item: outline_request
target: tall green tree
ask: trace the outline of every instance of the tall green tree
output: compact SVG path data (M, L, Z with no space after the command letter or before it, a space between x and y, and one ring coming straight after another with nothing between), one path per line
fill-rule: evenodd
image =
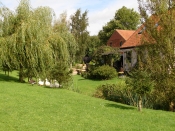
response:
M76 53L76 58L77 62L82 62L82 59L85 55L85 53L87 46L89 32L87 30L87 26L89 25L88 21L88 17L87 16L88 12L86 10L83 14L81 11L81 9L78 9L73 16L72 14L70 18L71 20L71 24L70 22L71 28L71 32L74 36L75 39L78 44L78 51Z
M52 69L50 71L50 75L51 79L55 79L61 84L66 83L70 76L69 74L69 71L73 62L75 61L75 57L78 46L74 38L73 34L71 34L69 26L69 22L67 20L67 16L66 12L65 12L61 14L59 19L54 22L52 35L50 37L49 42L51 46L54 60L54 65Z
M6 7L2 7L1 9L0 7L0 15L2 19L1 18L0 25L1 29L0 38L0 53L1 63L0 63L2 67L2 68L5 72L5 74L7 70L8 72L13 70L15 63L15 59L13 54L13 50L11 42L13 40L8 36L11 35L13 33L14 33L13 27L12 25L14 21L14 16L13 12L12 12L7 8Z
M54 58L59 58L59 61L64 62L64 59L68 64L69 55L66 43L65 42L61 35L53 31L52 23L54 18L54 13L52 9L48 7L41 7L34 9L30 6L29 0L21 0L15 12L9 11L7 8L6 10L2 9L1 17L3 18L1 22L2 29L1 34L0 41L2 42L1 45L2 51L1 49L2 54L1 56L2 64L8 65L9 68L16 68L19 72L19 79L22 83L25 77L32 77L32 76L45 78L49 75L48 73L50 69L54 67L54 63L58 60ZM58 49L53 50L53 44L57 45Z
M142 106L143 98L144 98L146 94L150 94L152 91L154 87L154 83L150 76L152 75L150 74L146 71L144 70L139 69L135 70L134 69L131 73L130 71L130 78L129 76L126 80L126 83L130 89L130 86L132 90L136 93L138 97L137 99L137 103L138 111L142 111Z
M122 8L116 11L114 18L110 20L107 24L103 26L102 30L99 31L98 35L101 41L105 46L108 40L111 36L115 29L131 30L135 30L138 26L140 22L140 17L139 13L138 13L132 9L126 8L124 5Z
M100 40L98 36L94 35L95 36L87 36L89 37L88 40L88 45L87 43L88 47L86 49L85 55L90 56L92 56L96 49L100 46L101 46Z
M141 58L139 62L139 66L145 70L146 70L151 73L151 78L155 81L154 100L165 109L168 110L169 106L170 106L172 105L170 104L175 102L175 91L174 80L175 68L174 64L175 60L175 51L174 53L175 45L175 11L174 4L175 6L175 1L171 0L152 0L146 1L142 0L138 0L139 4L140 13L142 16L143 23L145 31L141 34L149 39L150 40L144 41L143 41L142 45L138 51L138 57ZM151 17L147 17L151 15Z
M71 69L72 65L75 61L76 51L77 53L78 48L78 44L75 39L73 34L71 32L70 27L70 23L67 19L67 13L65 12L61 14L60 13L60 18L54 22L53 30L55 33L59 33L57 34L62 37L65 42L66 43L69 56L69 61L68 59L70 66ZM63 54L64 56L64 53Z

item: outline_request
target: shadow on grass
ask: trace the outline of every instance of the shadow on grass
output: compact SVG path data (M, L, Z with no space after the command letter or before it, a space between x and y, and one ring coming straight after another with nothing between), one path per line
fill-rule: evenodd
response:
M0 81L10 81L19 82L18 78L11 76L10 76L0 73Z
M46 86L40 86L47 89L64 89L62 88L54 87ZM38 84L38 86L39 86L39 85Z
M96 82L102 81L106 81L111 80L116 78L108 79L104 79L92 78L85 78L80 75L77 76L80 76L82 78L78 78L77 81L89 80L90 81L98 81Z
M135 108L130 106L126 106L128 105L124 106L126 105L114 104L108 103L104 106L109 107L110 107L122 109L134 110Z
M78 79L78 81L88 80L91 81L103 81L105 80L96 79L92 79L80 78L82 79ZM107 81L107 80L106 79L106 81Z

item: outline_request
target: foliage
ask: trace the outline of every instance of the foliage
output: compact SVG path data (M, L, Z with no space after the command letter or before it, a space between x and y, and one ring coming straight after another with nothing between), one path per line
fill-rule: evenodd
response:
M117 102L125 104L130 104L130 101L128 95L127 97L127 93L125 93L125 89L126 87L125 83L121 83L121 82L117 84L107 84L101 85L97 87L96 91L93 96L98 98L102 98L108 100Z
M115 68L111 67L107 65L103 65L103 66L96 67L95 69L90 72L90 77L94 79L98 79L103 80L111 79L117 76L117 72L116 72Z
M64 40L67 47L66 47L68 52L64 53L66 52L62 52L64 50L57 51L62 53L59 55L62 55L62 58L64 55L64 58L66 53L67 54L69 55L65 57L69 58L67 59L69 60L63 60L66 61L70 62L67 64L71 64L69 65L72 66L72 65L75 61L75 56L78 49L78 44L75 40L74 36L73 35L70 31L70 24L67 20L67 16L66 12L65 12L61 14L59 19L54 22L53 30L56 34L56 37L61 36L62 39ZM61 46L60 42L59 45ZM60 47L59 49L61 49ZM71 68L73 67L69 67Z
M115 83L108 83L101 85L98 86L94 94L92 95L95 97L104 99L117 102L124 104L135 106L137 106L136 102L137 102L138 97L136 93L134 92L132 88L130 88L126 85L125 80L119 81L118 79L117 83L113 84ZM147 108L147 105L144 105L145 108ZM144 102L143 104L145 104Z
M134 91L140 95L145 95L143 94L149 93L151 92L154 86L154 84L150 76L152 76L145 71L139 70L134 70L128 74L130 74L131 75L127 78L129 79L126 79L126 83L127 85L132 87Z
M142 17L142 21L144 22L145 29L146 30L142 33L143 37L148 37L150 41L143 41L143 46L140 46L140 50L138 51L138 55L140 63L139 66L144 70L151 72L151 79L155 81L154 98L158 103L163 103L160 101L163 101L164 105L170 105L170 103L174 101L175 95L174 76L175 72L174 65L175 58L174 56L175 38L174 40L175 32L175 16L174 1L170 0L169 1L165 0L160 1L158 0L152 0L144 2L145 1L139 0L138 0L140 12ZM152 13L151 17L147 17Z
M89 37L88 40L88 46L86 50L85 55L91 56L92 58L94 51L95 53L96 48L100 46L101 46L100 40L98 36L94 35L95 36L87 36Z
M142 103L144 95L148 93L148 94L151 93L152 89L153 91L154 85L153 81L152 81L150 76L152 76L147 72L142 70L136 69L138 70L134 70L130 73L130 77L126 80L126 84L130 87L131 87L133 91L135 91L138 95L139 96L138 101L138 110L141 111L142 109Z
M56 67L53 67L50 71L50 79L53 80L57 80L60 85L62 85L69 82L71 78L71 75L67 67L68 66L66 66L61 63L56 63L58 64L54 66Z
M25 77L31 78L32 77L37 77L48 78L53 76L53 74L49 74L51 70L58 72L63 68L56 68L61 65L68 70L75 59L75 55L77 50L77 44L73 36L70 32L69 25L66 19L66 14L61 14L59 20L53 22L55 14L52 9L48 7L39 7L35 9L32 8L29 0L21 0L17 8L15 13L6 8L2 7L1 10L0 15L2 19L1 24L2 29L0 37L0 43L1 63L4 70L11 71L15 69L19 70L19 78L20 82L24 81Z
M1 16L3 17L2 26L2 34L0 39L3 41L2 46L3 44L2 60L4 64L8 65L9 68L14 69L14 68L19 70L19 80L22 82L25 76L25 72L26 68L28 70L37 76L37 72L41 72L45 71L47 67L44 65L50 65L45 63L52 63L52 59L50 59L51 51L48 44L47 40L48 36L50 33L52 19L52 15L53 13L51 9L47 7L40 7L34 10L31 9L29 0L21 0L16 10L16 14L7 9L3 11ZM47 50L47 53L43 52Z
M135 30L139 24L140 22L140 17L138 13L132 9L129 9L124 6L122 8L116 11L114 18L109 21L104 27L103 25L103 29L99 31L99 34L98 35L101 41L101 43L105 44L105 46L107 42L111 36L115 29L131 30Z
M93 58L94 61L96 65L102 65L107 64L105 65L113 66L113 62L120 59L120 54L118 50L118 48L113 48L109 46L101 46L97 48L94 53L92 58Z
M85 52L88 44L87 41L88 43L88 38L89 32L87 31L87 27L89 23L88 22L87 12L88 13L86 10L84 13L81 13L81 9L77 9L77 11L73 14L75 15L71 15L70 20L71 18L70 26L71 24L71 32L73 35L75 39L78 44L78 49L80 50L77 50L76 55L76 62L80 63L81 61L82 63L82 58L85 56Z
M69 28L68 23L66 20L66 13L62 13L64 14L61 14L59 19L54 22L53 29L53 34L50 36L49 41L53 54L54 63L51 69L49 75L51 80L56 79L61 85L66 83L69 82L70 78L70 74L69 70L71 67L71 66L75 59L75 56L77 48L77 44L73 36L69 31Z

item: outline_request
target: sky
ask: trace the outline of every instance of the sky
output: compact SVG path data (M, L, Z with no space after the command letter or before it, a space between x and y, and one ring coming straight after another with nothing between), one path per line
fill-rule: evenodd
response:
M137 0L30 0L30 5L31 3L32 8L36 8L40 6L47 6L53 9L58 19L60 14L66 11L69 20L71 14L72 16L76 11L76 10L80 8L82 13L84 13L87 9L88 13L88 19L89 25L87 28L87 29L90 33L90 35L98 35L98 33L107 22L114 18L115 12L124 6L131 9L133 8L136 11L138 11L138 5ZM11 10L15 10L19 4L20 0L0 0L0 4L1 6L3 5L7 7Z

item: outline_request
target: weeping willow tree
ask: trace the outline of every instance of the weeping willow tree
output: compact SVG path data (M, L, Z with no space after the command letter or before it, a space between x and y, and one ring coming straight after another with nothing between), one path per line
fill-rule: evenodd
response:
M49 50L49 47L47 41L48 36L49 38L49 33L51 32L52 12L53 11L49 8L45 7L40 7L36 9L32 9L30 5L29 0L21 0L21 1L14 14L14 20L12 24L12 30L14 30L14 32L10 35L9 36L12 41L10 43L13 49L13 52L12 52L15 57L16 68L19 70L19 80L22 82L26 76L26 72L28 72L27 75L32 76L32 75L36 76L38 73L43 74L46 70L49 67L45 66L48 65L52 63L52 59L48 58L51 54L51 50ZM46 58L47 60L47 65L46 62ZM47 53L44 52L47 51ZM4 23L6 22L5 20Z
M67 19L67 13L65 12L61 14L60 13L60 17L59 19L55 21L53 28L53 31L57 33L58 33L58 35L62 37L65 42L66 43L69 57L68 63L69 61L70 68L72 68L72 64L76 61L75 60L76 53L78 49L78 44L75 39L73 35L70 31L70 24L68 20Z
M1 32L0 40L1 44L0 49L1 47L1 58L2 64L4 64L7 68L12 69L17 69L19 72L19 79L22 83L25 77L40 77L42 78L51 77L50 70L56 67L54 65L66 65L66 70L68 65L70 62L70 54L68 50L70 47L68 41L75 42L71 38L71 36L67 38L64 34L70 35L67 29L64 31L62 33L60 28L59 31L55 31L52 25L54 18L54 14L53 10L48 7L40 7L33 9L30 5L30 0L21 0L15 12L10 11L6 8L1 8ZM73 53L72 51L72 55L74 55Z
M175 79L174 74L175 76L175 20L175 1L171 0L138 0L139 5L140 13L141 14L144 27L144 31L142 33L143 36L148 38L148 40L143 42L143 46L141 46L139 52L138 51L139 57L139 64L140 68L145 70L151 73L151 77L155 82L155 88L152 96L154 97L152 99L155 104L155 108L159 108L167 110L171 105L171 104L175 102L175 87L174 83Z
M49 40L52 50L54 61L54 66L52 69L50 74L51 74L52 79L55 78L58 82L62 84L68 81L70 77L70 69L72 68L72 64L75 60L75 55L78 48L78 46L73 36L70 32L69 25L68 21L66 20L67 16L66 12L61 14L59 19L54 22L52 35L50 36Z
M5 72L5 74L7 70L8 72L12 70L13 70L14 67L15 69L15 58L13 54L11 53L13 53L12 44L11 44L13 40L12 37L8 37L14 33L14 32L12 24L14 20L14 16L12 12L8 9L4 7L3 6L0 10L1 20L0 25L1 29L0 34L0 47L1 63L0 63L2 67L2 68Z

